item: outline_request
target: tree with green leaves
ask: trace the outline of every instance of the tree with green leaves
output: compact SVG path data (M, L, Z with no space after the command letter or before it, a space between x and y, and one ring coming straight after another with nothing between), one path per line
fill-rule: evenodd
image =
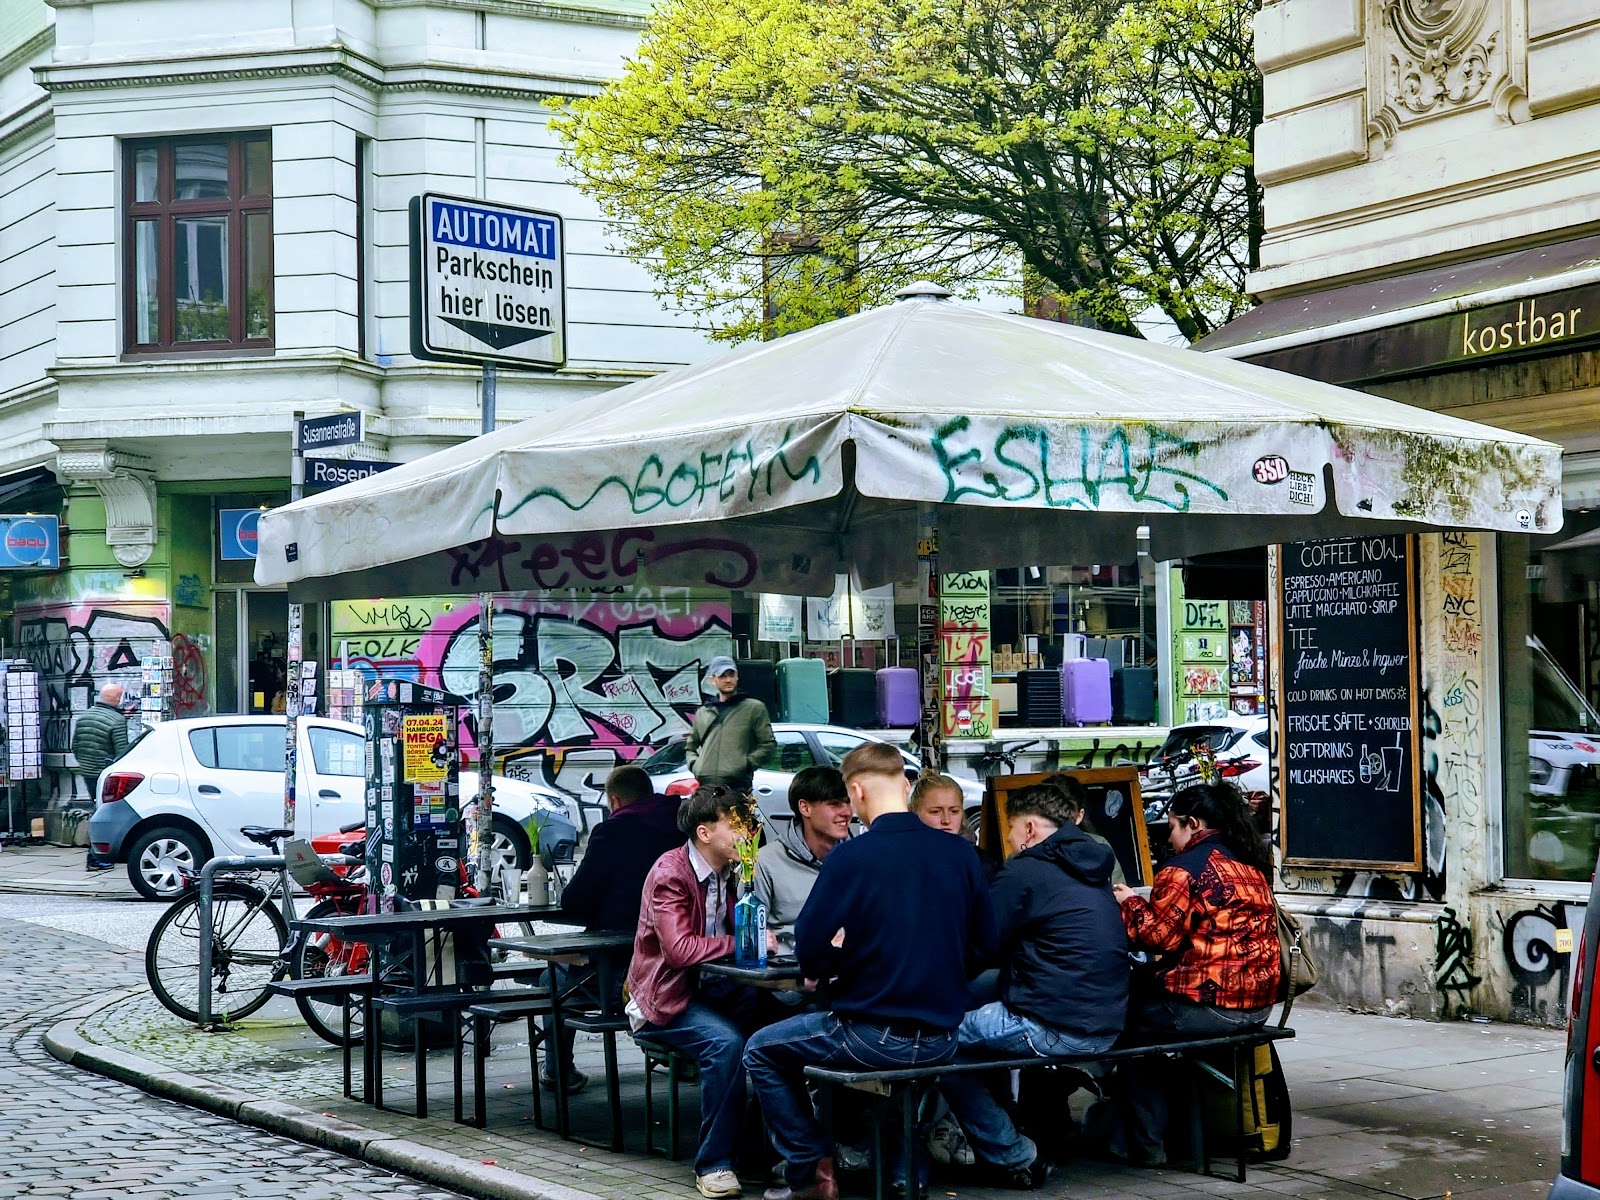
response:
M662 0L620 78L554 117L582 185L613 224L623 251L649 265L666 297L706 312L717 336L732 340L778 335L885 300L911 279L931 278L966 294L1021 272L1030 301L1052 303L1101 328L1136 334L1138 319L1158 309L1186 338L1198 339L1244 307L1243 276L1256 259L1263 219L1249 151L1261 108L1260 78L1250 55L1253 4L1229 0Z

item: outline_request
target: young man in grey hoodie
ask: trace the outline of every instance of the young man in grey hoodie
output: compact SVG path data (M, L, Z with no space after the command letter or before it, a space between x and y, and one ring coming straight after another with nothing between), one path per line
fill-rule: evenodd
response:
M791 782L787 799L796 819L784 830L777 821L770 828L771 838L759 853L754 888L768 909L768 926L786 948L792 947L792 926L810 894L825 859L833 848L849 837L852 812L842 774L834 767L813 766L796 773Z

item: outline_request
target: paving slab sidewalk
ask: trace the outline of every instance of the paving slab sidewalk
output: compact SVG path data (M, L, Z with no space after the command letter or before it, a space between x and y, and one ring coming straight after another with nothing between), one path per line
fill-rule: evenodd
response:
M1565 1039L1557 1032L1493 1024L1438 1024L1340 1012L1303 1003L1295 1011L1296 1040L1280 1046L1295 1106L1293 1151L1286 1163L1252 1167L1247 1185L1181 1170L1133 1170L1087 1160L1062 1163L1042 1195L1167 1198L1205 1195L1543 1200L1558 1166L1560 1081ZM566 1141L534 1128L525 1025L498 1029L488 1075L489 1125L484 1131L451 1122L450 1057L445 1051L429 1056L430 1118L378 1111L341 1096L339 1053L311 1036L290 1004L279 1000L230 1032L203 1033L169 1015L146 991L118 995L57 1025L48 1039L53 1052L82 1068L115 1075L156 1092L476 1195L554 1200L688 1200L693 1194L689 1165L643 1154L642 1060L624 1038L621 1067L628 1153L616 1154ZM606 1129L599 1042L579 1042L578 1060L595 1082L573 1102L573 1127L599 1140ZM932 1194L988 1200L1002 1197L971 1170L936 1173ZM408 1104L413 1086L409 1055L386 1055L388 1100ZM689 1087L686 1143L692 1141L698 1098Z
M1285 1163L1251 1167L1247 1185L1180 1170L1133 1170L1086 1160L1063 1163L1042 1193L1043 1197L1135 1197L1156 1200L1201 1196L1402 1197L1411 1200L1544 1200L1557 1168L1564 1035L1557 1031L1498 1024L1422 1022L1344 1012L1302 1001L1294 1011L1295 1041L1279 1044L1295 1109L1293 1151ZM471 1194L519 1200L693 1200L693 1176L688 1164L643 1155L642 1061L626 1038L621 1041L626 1154L569 1143L533 1127L525 1025L498 1028L488 1076L489 1127L481 1131L450 1121L450 1056L439 1052L429 1060L431 1117L424 1121L343 1099L338 1051L314 1038L287 1001L276 1001L228 1033L203 1033L167 1013L147 991L107 996L55 1025L48 1040L53 1053L82 1068L128 1080L150 1090ZM87 874L81 848L9 845L0 851L0 890L131 896L124 871ZM579 1064L595 1082L573 1105L573 1128L600 1139L606 1129L600 1048L598 1041L579 1041ZM932 1196L997 1200L1004 1195L971 1171L935 1174ZM389 1100L404 1105L413 1089L409 1055L386 1055ZM686 1144L696 1124L697 1092L688 1087Z

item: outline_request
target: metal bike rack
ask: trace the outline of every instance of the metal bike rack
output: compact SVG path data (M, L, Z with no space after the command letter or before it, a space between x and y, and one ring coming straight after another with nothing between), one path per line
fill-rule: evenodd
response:
M285 865L285 857L277 856L226 856L210 859L202 869L199 882L199 990L198 1003L199 1025L203 1028L212 1026L213 888L215 875L218 871L249 870L281 870ZM363 860L344 855L318 855L328 865L359 865Z

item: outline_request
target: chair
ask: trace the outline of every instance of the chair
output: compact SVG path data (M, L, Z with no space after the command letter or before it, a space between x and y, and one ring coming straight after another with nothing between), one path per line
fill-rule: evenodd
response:
M647 1154L667 1156L673 1162L682 1158L679 1147L680 1111L679 1083L698 1079L698 1065L692 1057L674 1048L635 1034L634 1040L643 1053L645 1061L645 1113ZM667 1112L667 1145L659 1149L655 1143L653 1077L657 1068L666 1071L668 1089Z

